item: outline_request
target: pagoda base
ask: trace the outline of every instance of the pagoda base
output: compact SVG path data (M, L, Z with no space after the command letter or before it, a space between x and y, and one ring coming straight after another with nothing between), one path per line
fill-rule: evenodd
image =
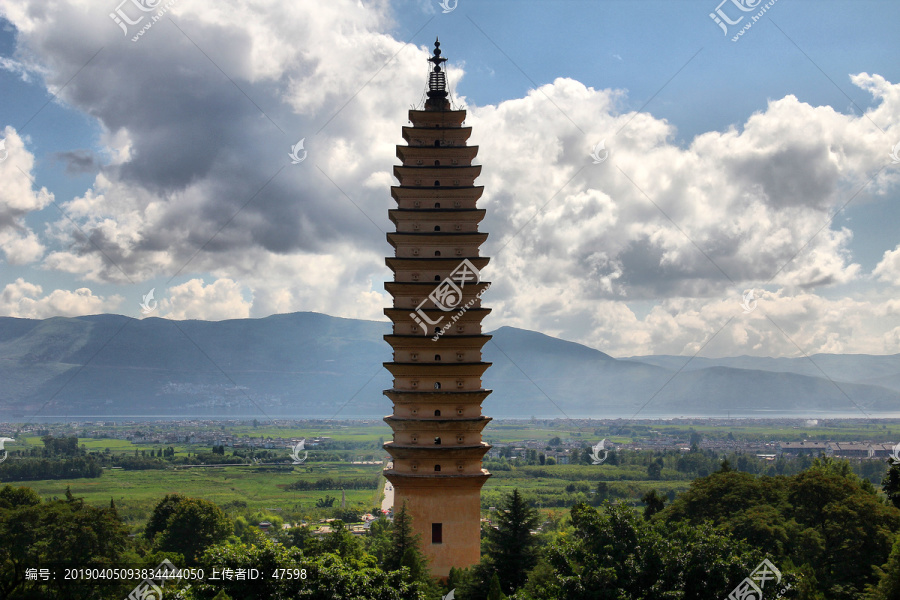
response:
M447 579L451 568L468 568L480 561L481 527L480 490L490 474L483 470L482 474L437 476L432 475L422 476L395 473L387 469L384 474L394 487L394 515L405 502L407 513L411 518L413 532L420 536L420 546L429 562L429 571L432 576ZM439 525L440 540L435 540L435 525ZM448 479L452 479L452 485L448 485Z

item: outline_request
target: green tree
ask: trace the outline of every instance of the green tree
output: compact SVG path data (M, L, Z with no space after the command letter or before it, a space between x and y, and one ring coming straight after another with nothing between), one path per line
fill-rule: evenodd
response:
M400 571L388 572L378 568L373 558L345 559L330 553L309 555L298 548L290 548L265 540L259 544L222 544L208 548L200 558L199 565L208 573L225 569L256 569L265 576L255 580L240 580L234 579L194 585L190 591L197 598L211 598L222 590L232 598L244 600L285 600L295 598L307 600L361 599L370 600L425 600L426 585L418 581L408 581ZM298 577L302 569L305 577ZM272 573L279 573L279 577L273 577Z
M336 498L329 495L327 495L323 498L317 499L316 504L316 508L329 508L333 506Z
M341 520L332 521L331 530L323 539L320 547L321 551L334 553L343 558L354 558L361 559L364 555L363 542L359 538L355 537Z
M528 571L534 567L538 560L537 541L530 531L536 527L540 520L537 510L529 506L516 487L501 503L496 514L496 529L488 529L487 550L491 563L498 574L502 590L507 594L511 594L525 583Z
M515 596L528 600L616 600L626 598L678 598L682 600L705 600L725 597L758 562L746 545L720 533L710 526L671 526L655 519L648 522L628 506L606 504L599 510L582 503L571 509L573 532L550 546L546 552L546 564L540 564L532 572L528 584Z
M900 596L900 536L898 536L895 541L889 558L886 564L880 567L875 567L875 571L878 577L877 584L869 587L864 600L897 600Z
M166 527L168 520L177 507L177 505L187 498L181 494L174 493L166 495L154 508L143 533L148 540L153 540L157 534L163 531Z
M664 509L666 498L658 493L655 489L651 489L641 497L641 501L645 504L643 515L645 519L649 520L653 515Z
M502 592L500 582L497 573L495 572L492 577L490 581L490 586L488 591L487 600L507 600L508 597Z
M207 500L184 497L177 503L168 518L164 529L155 536L156 547L163 551L180 553L189 564L194 564L199 554L207 548L228 538L234 530L231 520L218 506Z
M408 511L406 501L395 514L391 530L391 544L384 553L383 569L391 571L395 571L406 567L410 574L410 581L420 581L427 578L428 568L427 560L420 548L420 535L414 533L412 519Z
M52 566L60 572L67 568L98 568L119 566L130 561L135 565L140 561L129 549L127 530L113 510L93 507L70 494L66 499L41 502L37 494L28 488L16 488L6 485L0 491L0 598L11 600L38 598L74 599L79 598L124 597L128 592L120 582L107 580L64 581L61 577L47 581L25 579L25 568L47 568Z
M373 521L370 525L364 540L367 552L374 556L379 564L383 564L384 558L392 543L391 533L392 527L391 522L385 517L382 514L377 520Z
M689 491L678 496L658 517L672 524L683 523L698 527L706 522L759 548L765 548L772 562L807 566L801 587L817 591L804 592L809 598L821 593L830 600L841 600L859 597L867 585L874 582L873 567L885 564L891 551L894 536L900 528L900 511L879 501L870 484L853 474L847 461L819 458L812 461L809 469L790 477L757 477L738 471L720 471L694 481Z
M900 465L893 463L883 478L882 485L882 489L888 499L895 507L900 508Z

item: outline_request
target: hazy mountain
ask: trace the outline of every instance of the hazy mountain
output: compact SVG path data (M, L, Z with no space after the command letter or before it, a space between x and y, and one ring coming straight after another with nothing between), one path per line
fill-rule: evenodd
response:
M683 367L685 371L693 371L718 366L777 372L793 373L815 377L829 378L834 380L878 385L900 391L900 354L888 355L813 354L808 357L796 358L778 358L745 356L721 358L717 359L709 358L665 355L637 356L626 359L659 366L669 369L677 370Z
M213 322L131 318L114 315L39 320L0 318L0 421L37 417L185 416L323 418L373 418L391 413L391 404L380 392L392 384L381 362L390 360L390 348L381 337L389 331L389 323L337 318L314 313L295 313L264 318ZM900 411L900 356L817 355L807 359L772 359L749 357L692 360L684 367L687 357L657 356L616 359L597 350L530 331L503 326L485 347L485 360L492 362L484 384L495 391L486 401L485 413L498 417L562 417L747 416L855 414Z

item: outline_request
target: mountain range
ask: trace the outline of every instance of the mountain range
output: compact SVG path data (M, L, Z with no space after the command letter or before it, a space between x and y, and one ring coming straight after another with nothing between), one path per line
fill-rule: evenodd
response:
M391 412L391 403L380 391L391 386L391 377L381 364L391 359L390 347L381 337L390 331L390 323L332 317L316 313L290 313L261 318L214 321L139 319L109 314L69 318L57 317L41 320L0 317L0 421L75 418L103 419L138 417L175 418L379 418ZM802 358L729 357L713 358L662 355L615 358L595 349L523 329L500 327L484 348L484 360L494 363L485 375L484 386L494 390L485 403L485 414L502 418L555 418L762 417L897 416L900 412L900 355L820 354Z

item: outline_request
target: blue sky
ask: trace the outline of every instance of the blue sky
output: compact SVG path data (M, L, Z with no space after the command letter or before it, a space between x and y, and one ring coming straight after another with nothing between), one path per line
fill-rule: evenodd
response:
M900 103L896 3L778 0L734 43L730 37L764 2L697 2L460 1L446 14L438 2L309 2L297 7L264 0L233 6L179 0L135 43L108 16L120 4L94 1L87 11L63 0L48 12L42 2L6 2L0 35L0 118L10 155L0 165L7 187L0 208L0 314L33 318L112 312L141 317L140 300L152 288L159 303L155 316L217 320L303 310L381 320L380 308L390 303L384 289L389 176L405 110L418 101L424 84L426 48L440 35L457 98L467 106L482 165L490 242L493 316L487 326L515 325L578 341L616 355L668 353L791 355L819 352L900 353L898 174L889 153L900 140ZM312 160L291 166L285 153L302 137ZM733 19L745 17L725 35L708 15L718 7ZM613 158L594 169L587 154L603 138ZM753 289L761 310L744 315L739 304Z

